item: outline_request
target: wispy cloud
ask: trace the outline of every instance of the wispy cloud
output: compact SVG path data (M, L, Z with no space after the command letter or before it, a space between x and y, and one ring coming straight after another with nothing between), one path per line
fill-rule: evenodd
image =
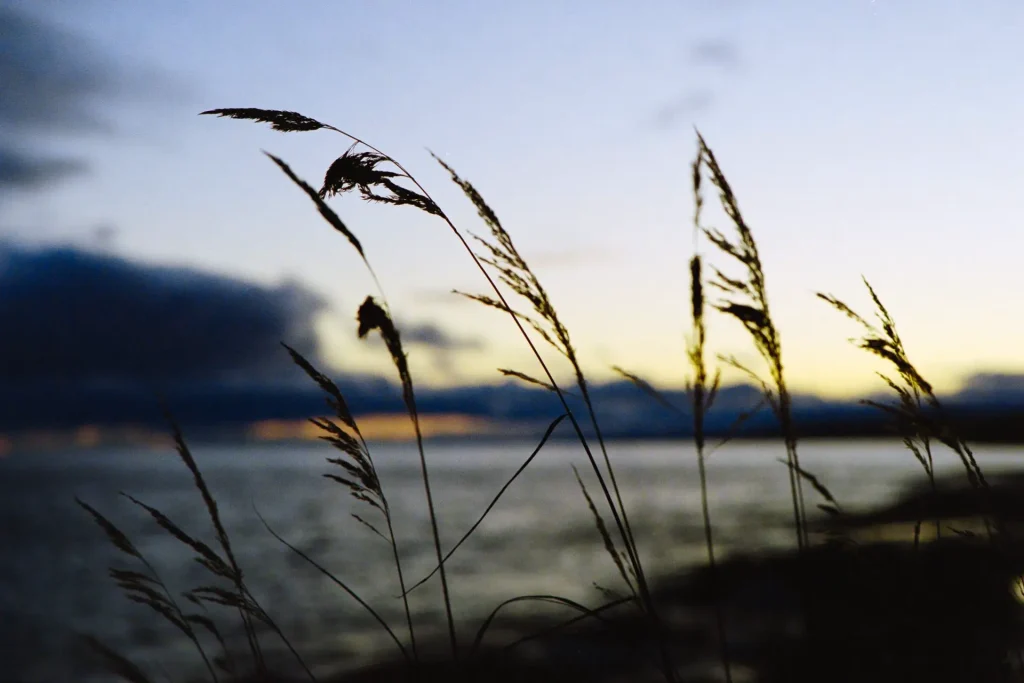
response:
M464 297L454 292L450 289L445 289L429 287L423 287L416 290L413 295L414 300L417 304L424 305L447 305L467 303L473 303Z
M709 88L699 88L687 91L662 107L652 118L652 124L658 129L670 129L684 122L693 122L695 117L709 111L715 103L715 92Z
M452 335L443 329L438 324L429 322L406 326L402 331L402 337L407 344L424 346L436 350L444 351L467 350L479 350L485 347L483 340L475 338L460 338Z
M705 79L705 83L694 83L684 88L672 99L661 106L651 117L651 125L656 129L667 130L684 123L695 123L696 118L711 111L717 102L724 72L735 72L741 67L742 60L739 48L732 40L725 38L705 38L688 46L685 68L681 72L681 78L692 81L696 71L703 67L709 67L718 73L698 74Z
M729 39L707 39L695 43L690 49L690 59L692 63L699 65L706 65L731 69L739 68L741 62L739 48Z
M446 377L450 380L458 380L460 376L457 360L462 353L482 351L487 347L485 341L476 337L460 337L452 334L435 322L424 322L412 323L399 321L397 325L404 345L408 348L419 348L427 351L434 371L437 375ZM372 337L372 343L383 346L383 341L378 337Z
M556 268L595 264L610 261L616 256L610 250L595 246L580 245L576 247L563 249L554 249L531 252L528 258L531 266L543 268Z
M23 190L37 188L79 173L85 170L86 164L81 160L65 158L45 158L8 147L0 146L0 189L7 188Z

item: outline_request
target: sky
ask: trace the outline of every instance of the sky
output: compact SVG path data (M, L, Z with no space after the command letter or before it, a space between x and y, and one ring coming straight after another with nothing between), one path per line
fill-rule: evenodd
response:
M429 155L432 150L480 189L546 286L594 379L609 378L615 364L672 387L686 381L684 338L688 325L687 263L694 251L689 173L698 128L716 153L758 240L792 387L838 398L877 389L876 364L847 342L859 330L813 296L817 290L834 293L860 311L870 309L860 276L869 278L895 317L912 358L940 390L955 390L972 372L1024 373L1024 319L1012 307L1024 294L1018 269L1024 244L1020 221L1024 175L1023 5L1015 0L751 0L438 2L151 0L144 3L50 0L37 3L0 2L0 39L12 46L0 71L21 89L0 108L0 241L10 250L72 248L141 268L185 268L211 287L237 281L273 304L258 337L316 335L320 355L334 371L391 373L383 347L356 340L355 310L374 287L354 252L260 150L280 156L315 187L348 141L330 132L283 134L253 123L196 116L210 107L255 107L296 110L365 138L406 165L464 231L484 231L475 211ZM408 339L413 370L424 384L440 386L499 380L496 367L537 370L511 322L449 292L485 292L485 284L445 224L412 208L367 205L348 195L331 203L362 241ZM719 317L710 322L712 349L752 361L755 353L735 322ZM305 301L295 321L280 306L300 289ZM181 322L204 337L210 317ZM726 263L703 242L700 247L712 263Z

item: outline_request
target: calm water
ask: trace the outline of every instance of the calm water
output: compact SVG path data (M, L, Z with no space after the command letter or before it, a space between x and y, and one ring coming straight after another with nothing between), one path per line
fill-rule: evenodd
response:
M171 452L132 449L10 455L0 460L0 653L4 680L62 681L87 679L75 633L90 633L131 656L156 675L177 678L195 671L196 657L153 613L122 598L105 574L108 564L128 567L74 501L78 495L120 525L174 588L183 589L210 582L185 548L163 534L147 516L117 494L123 490L160 509L192 533L210 539L205 511L185 469ZM372 620L336 587L274 540L258 520L254 504L275 530L349 583L399 629L403 620L388 546L349 516L354 510L373 520L371 511L357 508L345 490L319 475L333 470L323 459L333 453L322 444L296 445L197 446L194 453L220 503L222 515L254 593L309 661L321 671L356 665L388 648ZM569 465L576 464L600 506L599 490L578 446L557 443L546 448L454 558L450 569L457 619L471 626L503 599L526 593L555 593L596 605L602 598L592 584L616 587L614 566L607 557ZM704 550L693 448L686 443L615 443L610 450L648 572L655 577L701 562ZM717 546L723 551L790 546L788 481L778 444L731 444L710 456L709 471ZM533 446L523 445L428 445L429 464L446 548L466 530ZM845 508L856 510L886 503L921 475L919 467L899 444L808 442L802 448L803 465L826 481ZM431 568L432 549L416 452L406 445L379 445L372 450L396 519L407 577L418 578ZM412 606L423 631L440 628L440 589L435 580L412 593ZM1024 449L980 448L977 458L988 471L1024 466ZM958 465L951 459L938 462L938 468L953 471Z

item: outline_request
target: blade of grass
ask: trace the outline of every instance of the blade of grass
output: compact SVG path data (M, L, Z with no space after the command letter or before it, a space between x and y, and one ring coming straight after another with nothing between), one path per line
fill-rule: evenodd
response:
M697 458L702 517L706 551L713 589L717 595L718 577L717 563L714 550L713 529L710 513L706 461L705 415L713 398L709 391L705 349L707 340L707 330L704 312L704 299L702 273L702 261L699 254L695 254L690 262L692 335L687 354L694 377L691 391L693 438ZM724 613L720 601L715 600L715 610L720 652L726 683L732 683L732 675ZM695 183L699 182L699 166L696 160L694 166ZM699 230L699 210L694 219L695 231ZM699 185L695 185L694 191L699 195Z
M481 524L503 495L512 484L540 452L558 426L567 416L563 413L554 420L547 428L539 444L509 479L508 479L475 522L461 538L448 552L442 559L442 563L447 561ZM407 594L422 585L439 571L440 564L423 578L408 588Z
M585 612L567 620L546 628L538 632L521 637L508 644L504 645L502 649L507 650L511 649L523 643L545 637L545 636L571 626L588 618L594 618L598 615L622 605L636 602L636 597L623 597L611 601L601 606Z
M81 637L87 645L103 659L110 671L129 683L152 683L151 679L144 673L140 667L93 636L83 635Z
M601 613L605 608L592 609L570 599L555 595L541 594L519 596L502 601L485 619L478 630L471 647L471 656L478 652L487 631L501 610L510 605L528 601L549 603L567 607L581 612L584 616L594 618L605 623L610 623L605 620ZM630 602L633 598L627 598L622 602Z
M401 641L380 614L343 581L313 559L307 554L286 540L273 529L254 505L253 508L260 521L269 533L279 542L314 568L340 588L354 600L378 622L395 644L406 661L411 661L409 655Z

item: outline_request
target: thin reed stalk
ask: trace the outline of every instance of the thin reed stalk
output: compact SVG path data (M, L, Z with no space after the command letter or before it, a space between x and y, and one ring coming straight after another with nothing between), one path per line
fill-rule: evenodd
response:
M408 661L409 656L400 640L385 619L355 591L351 587L297 547L290 543L271 527L259 511L255 510L258 517L267 530L275 539L317 570L351 597L376 620L396 645L402 656Z
M715 268L715 278L710 283L730 298L714 306L720 311L739 321L750 335L755 347L768 367L770 381L765 381L753 370L731 357L721 360L747 374L759 384L779 423L785 446L797 547L801 554L809 542L802 482L808 476L800 464L795 426L792 417L792 400L785 376L780 335L771 316L763 267L755 239L740 211L736 197L710 148L698 132L698 154L694 166L695 175L700 174L702 166L708 170L712 184L717 188L721 205L736 230L738 240L730 239L716 229L698 226L702 233L722 252L739 262L745 272L742 278L732 278ZM700 184L695 181L695 190L699 196Z
M194 483L201 496L209 518L216 533L217 539L229 565L230 571L228 577L234 585L241 602L238 608L254 658L261 673L266 673L266 665L252 619L252 614L241 606L246 602L244 597L248 591L244 584L242 571L236 559L227 533L221 521L217 504L204 479L186 443L179 427L171 415L169 410L165 408L165 415L171 427L175 448L180 458L192 475Z
M473 533L480 525L512 484L526 469L537 456L548 441L557 427L567 416L564 413L553 420L547 428L538 445L505 483L477 519L464 534L445 555L442 562L446 562ZM412 585L407 592L403 587L403 598L409 593L425 583L439 571L440 564L424 577Z
M706 360L707 327L705 317L705 300L702 273L702 258L696 250L703 199L700 191L701 179L700 160L696 159L692 165L692 179L695 207L693 222L695 253L690 262L690 288L692 329L687 351L690 368L694 375L690 391L693 422L693 439L696 452L701 500L701 508L706 550L713 591L717 594L718 574L714 548L714 541L709 502L706 456L705 415L712 405L720 382L720 372L716 372L713 379L709 377ZM715 600L715 614L721 660L726 682L732 683L732 676L724 612L720 600Z
M701 257L695 254L690 265L693 327L693 336L688 355L694 375L691 392L693 417L693 437L697 458L703 524L706 550L713 589L717 595L718 574L714 548L713 530L710 512L705 448L706 444L704 420L706 412L710 410L719 378L717 373L710 387L705 359L706 327L703 313L704 305L701 271ZM724 613L720 601L715 600L715 614L721 660L726 683L733 682Z
M763 266L756 241L739 208L738 201L715 156L698 132L698 153L693 166L694 186L697 203L695 227L720 251L739 263L743 271L741 277L731 277L714 267L715 278L709 282L727 297L714 307L741 323L750 336L754 346L767 366L769 379L764 381L756 372L733 357L719 357L722 361L745 373L758 383L780 426L786 453L784 463L787 469L798 557L802 561L810 544L803 484L806 480L828 504L818 504L820 508L832 514L840 514L838 503L823 483L800 465L797 434L792 414L792 398L786 381L780 335L771 315ZM712 183L718 190L719 202L736 232L736 238L729 238L717 229L702 227L700 219L700 177L702 168L707 169ZM805 631L812 634L816 627L815 611L809 591L814 582L806 561L799 563L800 605Z
M298 352L286 344L282 344L293 360L326 394L326 402L339 423L326 418L312 418L308 421L324 432L320 438L342 453L342 458L328 458L328 462L340 467L344 474L324 474L326 478L333 480L348 488L355 499L381 514L385 520L387 536L381 533L373 524L357 514L352 515L354 519L385 540L391 548L405 613L413 659L418 661L418 651L398 544L394 530L391 509L378 475L369 446L341 391L333 381L318 370Z
M498 300L482 295L465 294L470 298L490 307L509 313L533 351L548 381L537 380L522 373L502 371L552 389L558 397L571 422L604 495L625 548L642 607L647 612L657 634L664 660L663 665L667 678L674 680L674 668L662 639L664 632L653 601L618 485L596 415L586 380L568 330L562 323L545 289L515 246L511 237L479 193L470 183L459 177L449 165L438 159L477 209L478 213L490 230L494 241L490 242L473 235L489 254L481 256L470 250L475 261L489 266L498 273L498 279L516 294L529 303L540 320L512 309L489 274L488 279L498 296ZM548 366L543 360L523 326L524 321L569 362L600 446L611 492L579 423ZM618 556L611 541L602 533L609 545L612 558L618 564ZM603 526L595 507L591 506L600 530Z
M458 646L446 569L443 561L439 528L432 492L412 378L401 342L399 333L388 313L376 303L372 297L368 297L360 307L358 315L359 326L358 333L360 338L364 337L372 330L377 330L385 342L399 375L403 390L403 399L414 428L433 539L440 577L453 658L458 659Z

